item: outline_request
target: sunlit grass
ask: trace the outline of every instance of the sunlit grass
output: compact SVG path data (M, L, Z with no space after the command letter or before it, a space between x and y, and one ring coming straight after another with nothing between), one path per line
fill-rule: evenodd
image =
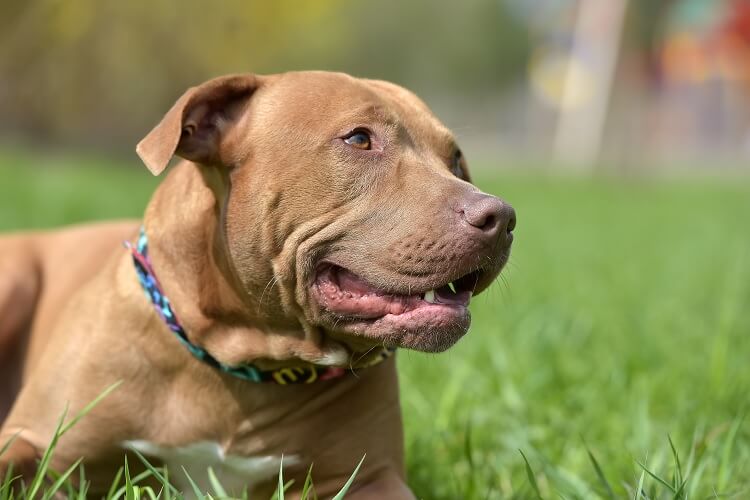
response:
M60 438L81 419L85 417L97 404L120 385L119 382L109 387L71 419L66 419L67 411L61 415L49 445L39 461L35 477L22 482L19 475L14 475L12 465L5 476L0 478L0 500L25 499L41 498L45 499L58 498L61 494L66 498L86 498L89 486L85 473L85 466L78 460L62 473L58 473L50 468L50 462ZM127 457L113 479L110 487L104 498L110 500L164 499L183 498L187 492L178 491L169 481L170 471L164 467L155 467L141 453L132 450L146 469L132 477ZM209 466L208 473L211 491L201 490L186 470L170 472L184 474L193 489L189 493L194 499L224 499L235 498L228 494L212 470ZM286 491L293 485L293 481L283 481L283 456L279 469L277 487L271 498L275 500L284 500ZM300 491L299 500L316 499L311 467ZM347 481L332 499L343 500L351 487L365 458L363 457ZM0 458L11 447L14 437L0 448ZM248 498L247 492L243 492L242 500ZM143 483L149 481L159 486ZM74 472L78 473L74 481Z
M750 428L745 417L750 389L750 228L750 183L697 180L646 181L584 180L512 175L480 178L481 186L512 201L519 215L512 259L503 280L473 302L474 328L458 346L439 357L400 352L409 470L412 486L428 498L523 497L532 494L520 450L524 451L543 497L588 498L608 495L600 477L604 477L616 495L632 497L646 468L670 484L676 472L669 437L682 458L684 486L680 494L699 499L716 493L750 497ZM643 479L646 498L673 496L648 472ZM591 456L598 462L601 474L593 467Z
M409 482L418 497L432 499L535 498L747 498L750 494L750 428L746 417L750 381L750 183L746 180L586 180L517 173L490 175L486 169L478 174L480 186L513 202L519 219L513 255L502 280L473 301L473 330L455 348L438 356L399 351ZM81 220L140 215L156 180L136 163L112 169L100 162L15 155L0 155L0 229L49 226Z

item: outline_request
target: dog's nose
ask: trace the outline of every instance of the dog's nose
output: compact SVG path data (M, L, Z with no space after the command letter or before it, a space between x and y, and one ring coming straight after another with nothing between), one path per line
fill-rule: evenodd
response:
M481 194L477 194L476 196L466 202L463 207L462 212L463 218L470 226L479 230L487 237L493 238L502 235L509 234L515 228L516 222L516 217L514 209L508 204L493 196Z

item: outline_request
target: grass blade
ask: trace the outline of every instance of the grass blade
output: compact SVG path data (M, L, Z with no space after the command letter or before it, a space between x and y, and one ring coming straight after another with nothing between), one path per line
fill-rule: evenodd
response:
M719 467L717 485L718 491L720 492L724 491L727 487L728 480L730 475L729 470L732 463L731 457L733 448L736 438L738 432L744 419L744 416L736 419L732 425L724 443L722 449L721 459Z
M687 483L687 479L684 479L675 493L673 498L676 500L683 498L687 498L687 495L684 494L685 487Z
M636 463L650 476L658 482L669 489L674 495L677 491L673 486L663 479L649 470L645 465L640 462L641 461L636 460Z
M468 483L465 487L463 496L467 498L472 498L475 496L475 492L478 488L476 474L473 472L477 470L474 460L474 453L472 439L472 428L471 420L468 420L465 425L464 434L464 447L463 452L469 466L469 470L472 471L467 482Z
M226 492L218 479L214 473L213 468L209 467L208 470L208 475L209 481L214 492L219 498L227 498L230 496Z
M137 492L135 492L131 479L128 466L127 455L125 458L124 470L125 484L125 500L135 500L138 496Z
M604 488L608 498L615 500L616 496L604 473L595 457L587 445L584 443L587 453L592 464L596 472L599 481Z
M67 413L67 405L58 422L51 441L38 465L36 474L30 486L26 495L27 498L34 498L40 488L43 481L46 476L52 454L62 433L61 431L65 417Z
M151 487L147 487L145 488L141 488L141 492L145 492L147 496L148 496L150 500L158 500L159 495L157 495Z
M164 493L164 500L172 500L172 486L169 480L169 471L167 467L168 466L164 466L164 484L167 485L163 491ZM180 497L180 494L175 488L175 495Z
M110 499L114 498L115 493L117 490L124 470L122 465L118 470L115 476L107 494L105 498Z
M4 478L0 478L2 480L2 484L0 484L0 500L10 500L12 497L12 491L11 486L14 482L19 476L13 477L13 464L11 463L7 469L6 474Z
M36 496L47 474L52 455L59 439L64 434L84 416L88 413L104 398L120 385L122 381L118 381L110 386L106 389L90 403L83 408L71 421L66 424L64 422L68 409L67 404L59 420L49 445L45 451L41 459L37 468L37 472L28 490L27 497L32 498Z
M144 465L151 474L158 479L165 489L178 493L175 487L170 484L167 478L163 475L138 451L134 449L130 449L135 454Z
M87 414L105 398L122 384L122 379L109 386L92 401L85 406L78 414L61 428L61 435L64 434Z
M131 479L131 483L134 485L147 478L151 475L150 471L144 471ZM121 497L127 493L125 486L124 485L116 491L112 497L105 497L109 500L117 500Z
M191 486L191 487L196 498L202 498L205 496L200 490L197 485L184 467L182 467L182 469Z
M531 468L527 458L523 452L520 448L518 451L522 456L525 463L525 470L531 486L533 490L536 494L539 499L544 500L541 494L533 471Z
M74 471L78 467L82 460L82 458L80 458L69 467L63 474L59 476L51 486L47 488L42 497L44 500L48 500L53 497L56 493L63 485L68 478Z
M643 497L643 489L645 478L645 474L646 476L645 470L642 470L640 477L634 497L634 500L641 500Z
M334 496L332 500L342 500L345 496L351 486L363 463L366 457L366 453L362 458L352 474L347 481L340 491Z
M78 486L79 490L77 496L78 500L86 500L86 498L90 484L86 479L85 470L85 466L81 465L79 468L79 479ZM73 498L72 494L70 498Z
M20 433L20 431L12 435L4 445L0 449L0 458L4 453L8 452L7 451L18 436Z
M675 463L675 487L677 487L683 483L683 475L679 455L673 442L670 435L668 434L668 440L673 456Z
M303 487L301 493L301 500L308 500L311 490L313 487L312 476L312 472L313 464L311 464L308 470Z
M276 495L277 500L284 500L285 493L283 477L283 460L284 458L282 453L279 467L278 482L277 490Z

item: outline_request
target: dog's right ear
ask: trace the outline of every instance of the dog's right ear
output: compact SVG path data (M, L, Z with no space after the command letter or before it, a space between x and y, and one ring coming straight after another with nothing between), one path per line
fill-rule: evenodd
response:
M139 142L136 148L138 155L153 174L158 175L165 169L173 155L177 155L188 160L203 164L211 164L220 163L218 152L222 137L234 123L247 101L261 83L262 77L250 74L224 76L210 80L196 87L190 88L181 96L153 130Z

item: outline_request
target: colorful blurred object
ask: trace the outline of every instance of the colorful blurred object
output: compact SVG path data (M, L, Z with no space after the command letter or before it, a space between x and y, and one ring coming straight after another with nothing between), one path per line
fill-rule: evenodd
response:
M0 10L0 143L71 147L130 152L134 143L184 88L219 74L247 71L265 73L299 69L327 69L395 81L421 94L448 125L457 129L471 158L486 160L508 156L559 160L585 169L601 163L637 168L647 163L738 164L750 153L750 0L476 0L453 2L383 0L376 5L356 0L227 0L208 8L203 0L149 3L84 0L4 0Z
M678 4L663 44L661 58L664 77L670 80L696 83L700 83L712 78L720 78L746 81L750 76L750 15L750 3L746 0L732 0L728 2L707 2L700 0L692 0Z

